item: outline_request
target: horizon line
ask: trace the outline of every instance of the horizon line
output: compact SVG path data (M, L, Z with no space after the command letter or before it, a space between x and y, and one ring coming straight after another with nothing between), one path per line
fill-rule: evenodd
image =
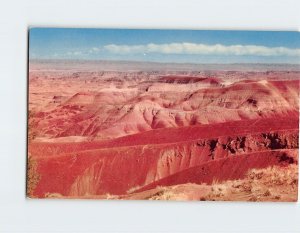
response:
M278 65L300 65L300 60L299 63L293 63L273 62L242 62L222 63L202 63L182 62L178 62L158 61L151 61L133 60L129 60L101 59L85 59L61 58L28 58L28 61L76 61L81 62L79 61L92 62L121 62L138 63L142 63L163 64L168 64L197 65L242 65L246 64L259 65L273 65L271 64Z

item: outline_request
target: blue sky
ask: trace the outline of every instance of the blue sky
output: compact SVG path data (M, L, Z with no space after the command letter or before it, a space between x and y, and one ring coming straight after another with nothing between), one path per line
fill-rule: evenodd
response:
M145 61L168 62L209 63L241 63L245 62L258 63L300 63L300 32L273 32L251 31L212 31L190 30L147 30L113 29L94 29L48 28L31 28L29 34L29 55L31 59L72 59L95 60L126 60Z

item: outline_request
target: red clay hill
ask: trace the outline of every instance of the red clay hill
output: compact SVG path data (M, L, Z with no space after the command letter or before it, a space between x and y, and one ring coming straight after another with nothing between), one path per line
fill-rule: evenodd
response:
M298 166L299 117L299 71L293 71L164 71L115 71L91 70L79 71L75 69L62 70L53 68L43 69L32 65L29 74L28 167L27 192L29 197L80 198L202 200L228 200L295 201L297 197L298 171L294 168Z

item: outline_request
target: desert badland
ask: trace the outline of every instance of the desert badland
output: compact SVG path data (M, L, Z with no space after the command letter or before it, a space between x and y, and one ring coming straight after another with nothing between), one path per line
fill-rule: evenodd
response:
M298 186L299 110L299 71L294 67L282 70L280 66L230 65L171 65L117 62L42 61L30 61L29 68L28 135L28 153L27 196L34 198L87 198L112 199L190 200L287 201L296 201Z

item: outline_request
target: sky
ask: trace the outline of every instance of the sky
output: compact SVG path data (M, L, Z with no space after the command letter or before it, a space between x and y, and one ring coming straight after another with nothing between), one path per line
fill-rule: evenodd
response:
M255 31L189 30L156 30L124 29L97 29L63 28L31 28L29 32L29 59L59 59L94 60L117 60L140 61L165 62L186 63L285 63L300 64L300 32Z

